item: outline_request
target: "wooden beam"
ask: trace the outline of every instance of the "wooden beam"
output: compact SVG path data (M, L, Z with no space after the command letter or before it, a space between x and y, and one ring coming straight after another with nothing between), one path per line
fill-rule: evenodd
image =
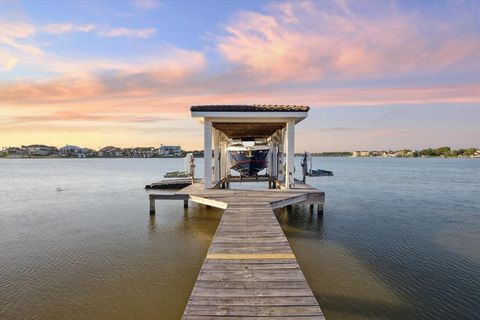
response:
M227 136L232 139L251 138L267 138L274 134L278 130L280 130L285 127L285 123L254 123L256 122L248 123L236 123L214 122L213 125L214 128L222 132Z
M160 194L154 193L156 194L149 194L149 199L152 200L187 200L189 199L189 195L188 194L170 193L164 193Z
M296 196L287 198L288 199L283 199L276 201L274 201L270 203L273 209L276 209L288 206L306 201L308 198L307 194L301 194Z
M194 202L222 209L226 209L227 207L227 203L219 201L205 197L190 195L190 200Z

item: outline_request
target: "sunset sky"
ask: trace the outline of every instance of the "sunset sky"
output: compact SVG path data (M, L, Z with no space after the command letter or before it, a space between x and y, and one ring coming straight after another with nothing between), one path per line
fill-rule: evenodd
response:
M308 117L297 129L297 151L325 151L421 148L448 145L455 148L480 146L480 7L479 1L400 1L396 2L376 1L255 2L251 1L8 1L1 1L0 42L0 147L39 143L60 146L70 144L95 148L111 145L122 147L179 144L185 149L202 148L202 126L190 117L189 106L201 104L300 104L312 106Z

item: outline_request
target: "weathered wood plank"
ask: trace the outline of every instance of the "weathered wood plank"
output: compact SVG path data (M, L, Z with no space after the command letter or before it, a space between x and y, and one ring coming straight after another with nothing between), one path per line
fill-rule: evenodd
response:
M255 279L251 280L243 281L230 281L232 280L220 281L202 280L198 279L196 283L196 288L211 289L254 289L258 288L263 289L307 289L309 288L305 281L301 280L297 281L290 281L286 280L278 281L259 281Z
M213 305L211 306L220 305L255 305L264 306L262 305L271 306L298 306L305 305L316 306L317 303L314 297L310 295L306 296L288 297L223 297L201 296L191 296L189 300L189 304L194 305Z
M295 316L299 317L304 316L311 316L322 315L322 313L317 306L276 306L272 307L268 306L254 306L220 305L214 306L192 305L188 309L188 315L217 316L255 316L259 317L270 316Z
M232 316L214 316L216 317L208 316L185 315L183 319L194 320L213 320L211 319L220 320L320 320L325 319L323 315L313 316L301 316L303 317L295 316L282 316L260 317L254 317Z

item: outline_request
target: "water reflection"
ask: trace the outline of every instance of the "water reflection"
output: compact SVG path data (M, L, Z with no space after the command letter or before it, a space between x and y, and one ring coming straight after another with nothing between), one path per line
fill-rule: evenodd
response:
M151 236L155 234L157 226L156 220L156 216L155 215L151 215L149 216L148 231L149 235Z
M326 232L329 214L327 210L323 216L314 209L313 213L307 205L296 205L287 208L276 210L277 216L311 288L328 318L335 319L397 319L398 316L407 315L408 307L403 299L386 283L377 278L373 269L343 245L327 238ZM377 317L372 315L382 315Z
M323 239L324 233L325 231L323 226L324 222L323 215L318 213L316 209L311 211L309 205L299 204L275 210L275 213L283 229L287 236L295 235L297 236L306 238L311 237L318 239Z

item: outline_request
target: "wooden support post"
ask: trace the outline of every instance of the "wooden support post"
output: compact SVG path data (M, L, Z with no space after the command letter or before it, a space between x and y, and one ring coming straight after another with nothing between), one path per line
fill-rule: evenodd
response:
M150 215L155 215L156 211L155 213L155 200L154 198L150 196L149 198L150 210Z
M204 119L204 185L205 189L208 189L212 187L212 124L211 120Z
M226 149L227 147L225 139L224 134L220 132L219 134L220 140L220 154L219 152L220 159L219 164L220 162L220 173L219 178L220 180L226 178L227 174L226 173L226 162L227 154Z
M184 202L184 208L188 208L188 199L185 199Z
M295 123L294 119L287 122L286 143L287 148L286 153L287 158L286 161L285 184L286 189L291 189L294 185L294 151Z
M277 156L277 165L276 163L277 171L277 175L276 177L277 181L285 181L285 170L284 166L285 162L285 134L286 130L285 128L281 130L280 131L279 136L279 140Z
M322 217L323 217L324 210L323 209L323 204L319 203L317 205L317 214Z
M214 182L216 183L220 181L221 180L220 159L220 139L219 135L220 133L217 129L213 128L212 127L213 135L213 139L214 155L213 162Z

